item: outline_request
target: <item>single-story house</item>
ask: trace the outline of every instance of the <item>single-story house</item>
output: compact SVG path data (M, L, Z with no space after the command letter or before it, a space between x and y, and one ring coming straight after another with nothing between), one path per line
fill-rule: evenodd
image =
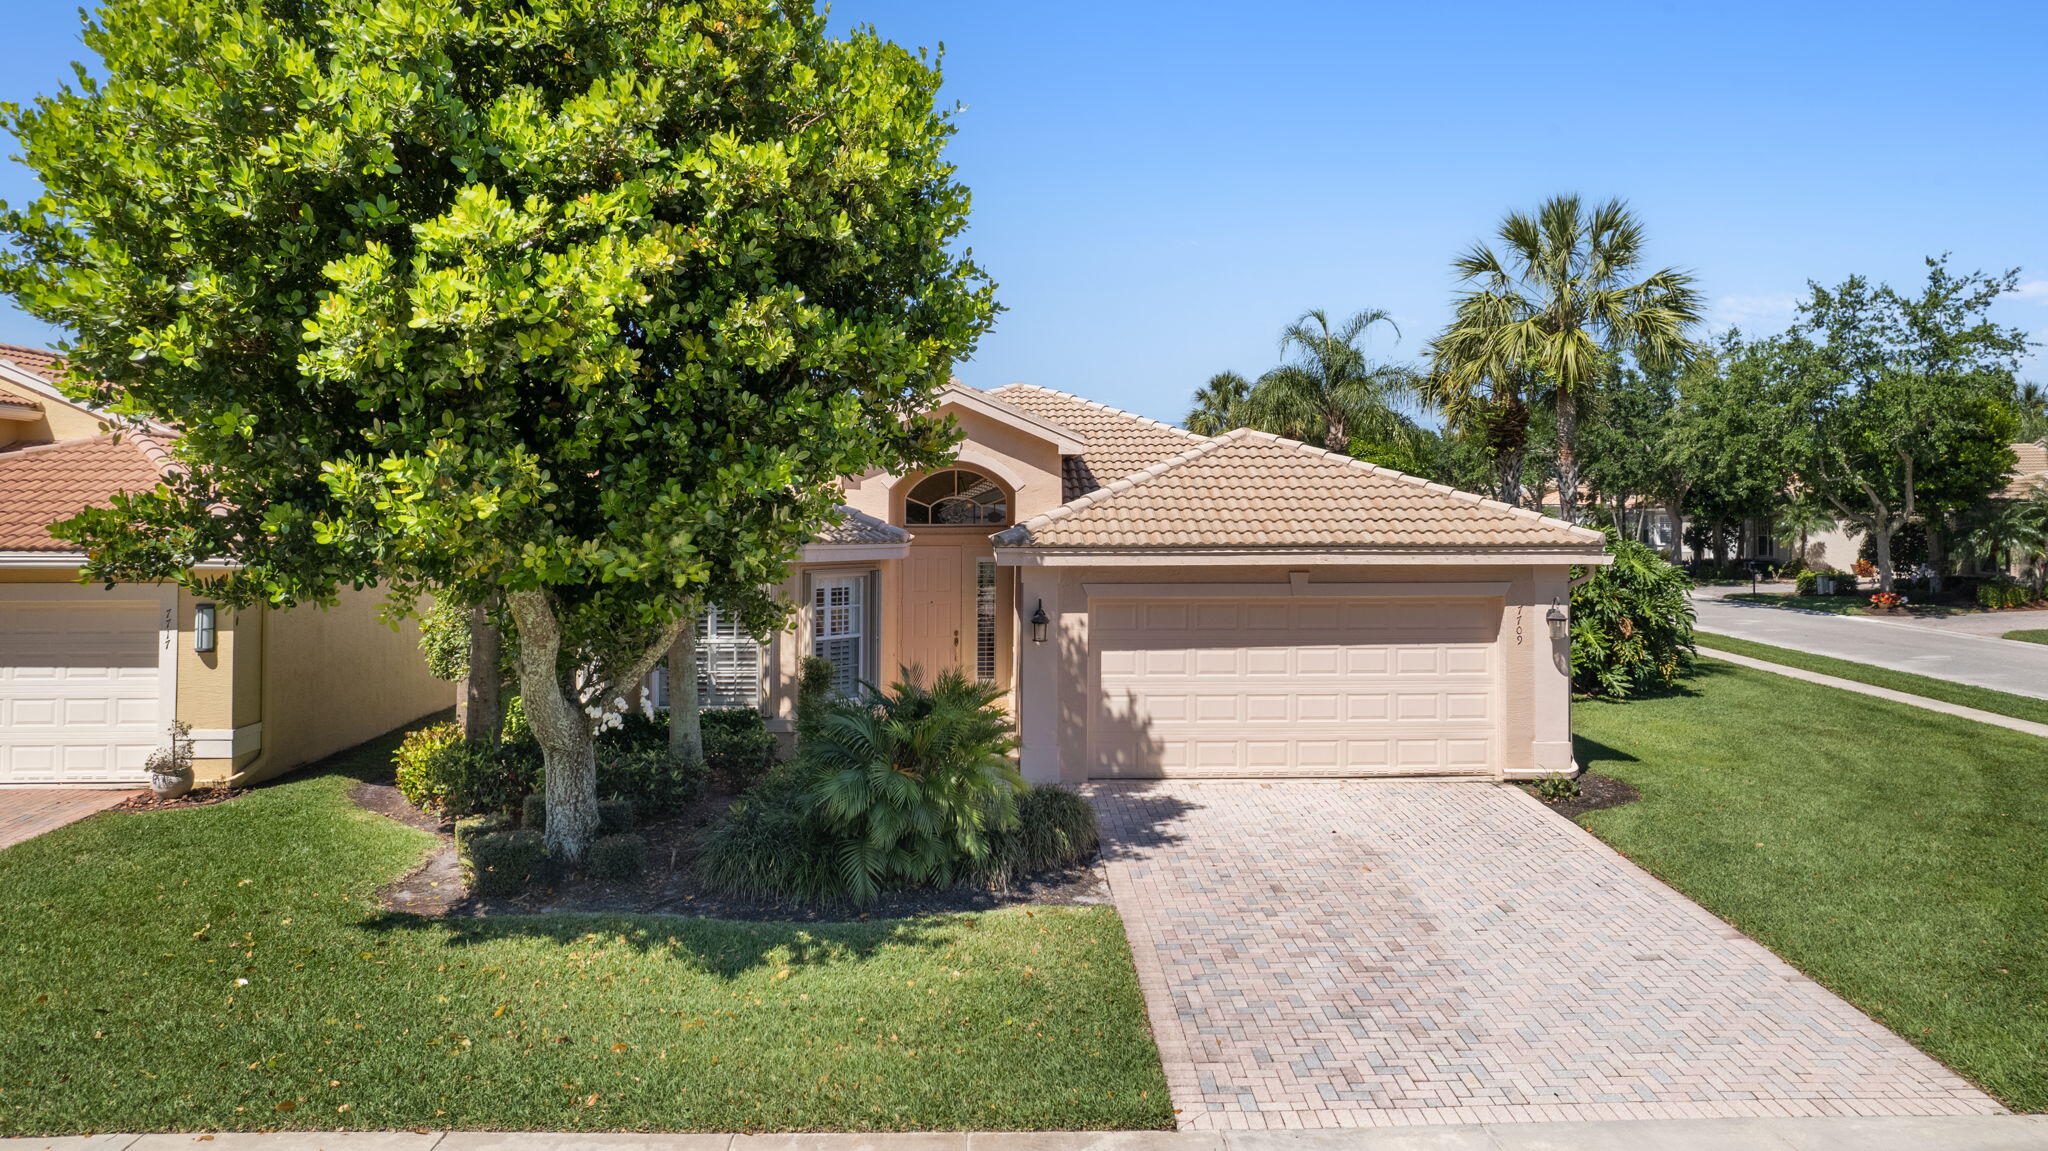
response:
M1012 385L985 392L953 383L939 407L966 435L954 465L928 473L864 475L844 482L845 522L807 548L784 591L799 607L797 626L762 645L713 615L701 628L700 697L709 706L760 706L778 731L790 729L799 661L814 655L835 663L841 689L892 678L899 668L958 669L1003 688L1020 727L1022 773L1037 782L1178 776L1454 776L1518 778L1572 770L1568 641L1561 633L1573 565L1606 563L1601 533L1306 445L1244 428L1212 439L1041 386Z
M170 585L80 585L81 554L49 534L48 526L91 506L106 506L116 492L153 488L167 456L148 432L110 434L99 415L64 398L54 384L61 366L50 353L0 344L0 787L139 786L147 782L141 765L178 719L191 726L197 783L242 785L273 776L450 705L454 687L428 675L413 626L394 631L380 620L376 592L344 592L335 609L229 609Z

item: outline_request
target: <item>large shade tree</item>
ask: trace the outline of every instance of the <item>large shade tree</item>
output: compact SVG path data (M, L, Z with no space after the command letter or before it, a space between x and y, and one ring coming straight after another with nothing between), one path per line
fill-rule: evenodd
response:
M831 515L838 476L937 465L952 433L923 414L995 313L989 283L957 246L969 200L941 153L952 130L933 63L863 30L835 39L808 4L717 0L686 5L617 0L110 0L83 32L104 68L6 118L46 193L3 217L5 285L29 311L72 332L71 378L90 401L177 425L180 474L165 487L70 522L97 579L195 579L195 561L224 557L240 565L205 588L231 604L326 602L339 586L379 583L403 606L431 588L468 605L501 599L517 633L518 684L547 761L548 847L576 858L596 826L593 737L607 703L639 680L705 602L737 610L756 628L775 623L777 608L762 592Z
M1652 369L1687 358L1692 348L1688 333L1699 320L1700 298L1690 275L1673 267L1643 272L1645 231L1637 216L1619 199L1588 207L1574 194L1544 201L1535 214L1509 213L1497 231L1498 247L1482 243L1454 261L1454 270L1468 287L1458 296L1451 327L1435 342L1438 384L1450 402L1474 387L1517 399L1539 395L1553 405L1556 422L1556 478L1562 515L1575 520L1581 471L1578 438L1579 412L1594 391L1611 380L1627 357Z
M1836 512L1840 522L1870 537L1881 590L1894 587L1893 536L1909 523L1975 505L2005 484L2016 458L2008 445L2020 426L2013 404L2014 373L2029 344L2023 331L1998 325L1987 315L1996 298L2017 287L2017 274L1951 273L1944 259L1929 259L1925 286L1911 295L1854 275L1833 289L1813 283L1790 333L1762 348L1784 416L1785 442L1799 485Z

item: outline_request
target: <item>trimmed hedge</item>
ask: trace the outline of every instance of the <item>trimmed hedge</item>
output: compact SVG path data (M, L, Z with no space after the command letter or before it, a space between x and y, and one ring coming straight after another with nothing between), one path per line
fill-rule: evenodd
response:
M626 833L601 836L593 841L587 852L584 867L587 874L599 880L619 880L637 878L645 872L648 850L647 840L642 835Z
M777 744L774 735L767 730L764 717L754 708L705 709L700 715L706 769L727 791L742 792L756 785L777 762Z
M1020 879L1057 867L1071 866L1090 857L1100 845L1098 817L1088 801L1077 793L1055 785L1030 786L1017 797L1017 826L992 833L989 856L976 867L975 882L1001 891Z
M454 816L509 809L529 786L529 780L537 776L516 746L476 747L465 741L457 724L443 723L416 730L407 735L393 757L397 788L407 800L423 810L438 810Z
M598 819L597 834L601 836L630 832L635 825L634 804L625 800L600 800L597 805ZM538 792L525 796L521 805L521 826L537 832L544 832L546 824L545 796Z
M540 832L530 829L512 829L475 836L469 840L469 859L472 870L471 889L474 894L488 897L517 895L531 883L544 878L548 863Z

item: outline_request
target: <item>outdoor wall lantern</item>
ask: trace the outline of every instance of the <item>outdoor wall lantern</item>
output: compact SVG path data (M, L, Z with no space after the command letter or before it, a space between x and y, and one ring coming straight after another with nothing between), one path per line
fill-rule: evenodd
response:
M1569 620L1565 611L1555 599L1546 613L1545 617L1552 639L1563 640L1569 638Z
M1032 641L1036 644L1042 644L1046 641L1049 619L1044 609L1042 599L1039 599L1030 620L1032 632Z
M210 653L216 649L216 605L211 603L203 603L195 605L194 632L194 651L200 653Z

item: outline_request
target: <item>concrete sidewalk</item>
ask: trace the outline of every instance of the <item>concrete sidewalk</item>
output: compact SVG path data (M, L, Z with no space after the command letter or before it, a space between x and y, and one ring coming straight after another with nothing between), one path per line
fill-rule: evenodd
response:
M2003 1115L1929 1118L1783 1118L1491 1124L1368 1129L1273 1131L782 1134L771 1135L412 1132L162 1134L0 1139L0 1151L2041 1151L2048 1148L2048 1116Z
M1698 651L1703 655L1745 667L1764 671L1811 683L1832 687L2041 737L2048 738L2048 724L2029 721L1794 667L1721 650L1712 646L1712 637L1708 636L1697 642Z
M1698 629L1762 643L2035 698L2048 698L2048 647L1876 618L1837 616L1730 600L1697 588L1693 594Z

